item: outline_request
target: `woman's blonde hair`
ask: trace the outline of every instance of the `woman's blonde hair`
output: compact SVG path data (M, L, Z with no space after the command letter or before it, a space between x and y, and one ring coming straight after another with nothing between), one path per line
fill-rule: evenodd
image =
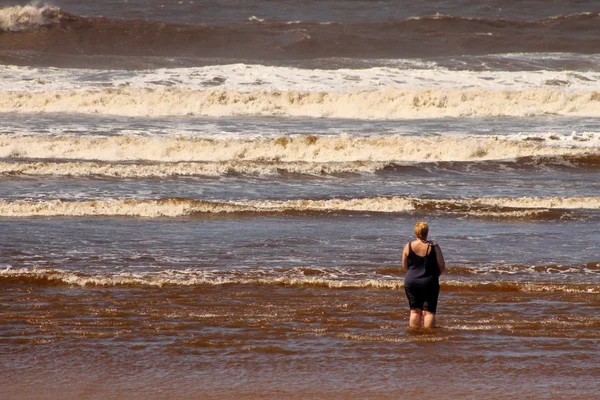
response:
M428 233L429 228L427 223L425 222L420 221L415 224L414 231L415 234L418 239L425 240L427 239Z

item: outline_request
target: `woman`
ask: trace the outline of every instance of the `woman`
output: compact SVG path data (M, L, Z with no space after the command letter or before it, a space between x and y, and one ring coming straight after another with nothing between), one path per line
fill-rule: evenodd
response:
M403 251L402 260L403 269L407 271L404 285L410 308L409 327L421 327L422 318L424 327L429 328L435 328L435 316L439 291L439 276L445 271L445 261L440 248L435 242L427 241L428 231L428 224L424 222L417 222L414 228L416 240L407 243Z

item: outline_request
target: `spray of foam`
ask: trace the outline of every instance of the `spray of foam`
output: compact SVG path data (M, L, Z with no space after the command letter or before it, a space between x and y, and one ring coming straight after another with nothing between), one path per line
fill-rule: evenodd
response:
M33 4L25 6L16 6L0 9L0 31L16 32L32 30L42 26L58 22L60 9L51 5L41 5Z

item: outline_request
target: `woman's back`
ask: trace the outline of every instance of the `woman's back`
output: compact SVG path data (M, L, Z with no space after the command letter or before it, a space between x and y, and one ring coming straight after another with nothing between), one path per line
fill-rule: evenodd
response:
M435 285L439 285L439 271L436 252L434 248L435 244L418 240L408 243L408 270L405 279L405 286L417 287L415 286L423 287Z

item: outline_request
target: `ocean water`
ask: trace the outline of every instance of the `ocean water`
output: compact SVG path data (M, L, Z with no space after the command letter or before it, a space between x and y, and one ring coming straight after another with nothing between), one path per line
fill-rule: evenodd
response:
M0 1L0 391L5 399L187 399L191 398L392 399L431 396L446 399L595 399L600 388L600 249L600 6L588 1L497 1L213 1L68 0L49 2ZM408 329L408 306L403 287L401 252L417 220L429 221L431 238L441 244L448 270L442 277L437 330Z

